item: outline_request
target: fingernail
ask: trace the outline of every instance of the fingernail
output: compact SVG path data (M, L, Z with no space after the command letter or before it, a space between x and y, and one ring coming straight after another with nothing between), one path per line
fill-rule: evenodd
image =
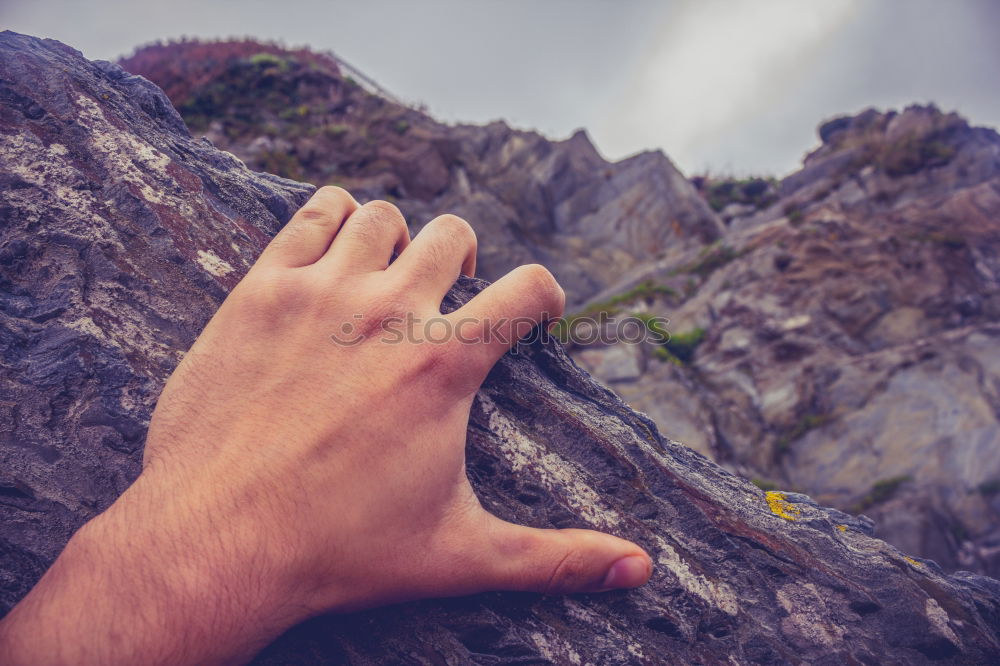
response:
M602 584L602 589L613 589L638 587L646 582L649 572L647 558L640 555L634 555L619 558L609 568Z

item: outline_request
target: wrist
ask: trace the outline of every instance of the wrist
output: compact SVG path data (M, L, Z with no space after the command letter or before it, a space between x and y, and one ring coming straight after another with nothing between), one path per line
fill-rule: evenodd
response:
M240 539L227 532L228 526L217 529L207 511L204 515L174 501L155 501L163 488L140 479L111 508L81 528L37 586L0 626L0 632L12 653L10 663L196 663L247 661L278 634L308 615L273 570L274 563L265 554L255 558L233 551Z

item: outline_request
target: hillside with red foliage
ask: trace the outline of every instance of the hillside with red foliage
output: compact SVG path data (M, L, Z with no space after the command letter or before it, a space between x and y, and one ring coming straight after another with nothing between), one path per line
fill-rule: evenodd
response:
M219 78L235 62L248 59L261 54L267 54L285 58L293 58L298 62L340 76L340 71L333 56L304 49L289 49L277 43L247 39L218 41L205 41L190 39L183 39L178 41L156 42L137 48L132 55L120 60L119 64L128 71L142 75L162 88L175 106L181 106L197 90Z

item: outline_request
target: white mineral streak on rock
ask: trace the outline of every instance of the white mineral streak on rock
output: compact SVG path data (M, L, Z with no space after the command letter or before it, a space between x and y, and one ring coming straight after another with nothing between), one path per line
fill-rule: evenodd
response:
M99 105L91 98L80 94L75 101L81 110L77 121L90 131L94 155L103 156L102 164L108 170L110 178L134 185L143 199L150 203L169 207L184 219L192 219L196 213L184 196L174 195L169 188L160 186L173 181L166 169L172 161L170 157L131 133L123 132L107 120Z
M67 327L87 334L106 344L114 344L114 341L96 324L91 317L80 317L79 319L73 320L66 323Z
M805 327L811 323L811 316L808 314L800 314L788 318L781 323L781 328L786 331L790 331Z
M231 273L234 269L230 264L218 256L211 250L199 250L197 254L198 255L197 262L209 273L217 277L221 277Z
M555 636L551 635L547 636L539 632L531 633L531 638L541 654L547 659L555 663L569 663L575 666L583 666L582 658L570 645L563 640Z
M67 149L60 144L53 144L47 147L33 135L27 134L0 135L0 152L3 156L5 169L27 182L40 187L52 195L55 201L46 204L65 211L73 218L80 220L80 236L118 243L101 232L104 228L103 219L97 208L98 202L90 190L72 187L68 184L81 182L83 175L66 160ZM10 197L18 197L17 190L4 193Z
M544 487L558 496L565 497L582 518L597 528L609 528L618 524L621 519L619 513L607 506L595 490L582 481L585 476L583 472L557 454L545 451L543 447L522 432L515 423L505 416L489 398L480 393L480 403L488 419L490 430L498 436L501 449L511 463L515 472L527 471L536 474Z
M659 551L656 557L657 562L671 572L686 591L700 598L730 615L736 615L738 611L738 602L734 591L730 586L722 582L715 582L708 579L704 576L693 572L687 562L661 537L656 537Z
M957 646L961 646L961 641L949 625L950 618L948 614L934 598L928 597L925 606L925 611L928 618L934 628L943 636Z
M789 615L782 619L782 630L787 634L796 635L814 644L828 647L832 647L840 643L847 632L843 626L832 622L827 618L834 617L827 605L827 595L820 593L813 583L791 583L780 588L776 594L778 602Z

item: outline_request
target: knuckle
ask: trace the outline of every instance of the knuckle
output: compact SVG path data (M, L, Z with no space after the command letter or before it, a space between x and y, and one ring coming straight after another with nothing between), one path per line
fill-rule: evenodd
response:
M403 215L395 205L384 201L372 201L361 207L347 227L354 233L365 234L380 234L388 232L401 233L407 228Z
M339 197L351 198L350 192L338 186L330 185L326 185L319 188L313 196L330 198Z
M445 214L434 219L433 223L437 225L450 236L456 238L466 244L476 245L476 235L470 224L462 218L452 214Z
M523 265L520 269L529 284L532 292L538 294L548 308L561 312L565 301L565 293L556 279L548 269L539 264Z
M346 190L338 186L328 185L319 188L314 194L310 201L318 200L319 201L325 201L331 203L350 203L354 202L353 196Z
M404 217L398 207L391 203L383 200L374 200L363 205L361 208L367 211L374 217L382 219L403 221Z
M275 270L273 271L261 271L248 276L238 284L233 293L235 300L251 310L254 314L259 315L271 312L286 312L299 310L311 298L298 276L287 270Z

